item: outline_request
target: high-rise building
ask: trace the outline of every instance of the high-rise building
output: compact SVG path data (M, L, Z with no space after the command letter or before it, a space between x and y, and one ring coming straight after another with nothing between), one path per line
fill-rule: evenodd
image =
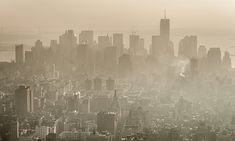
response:
M119 62L118 67L119 75L123 77L128 76L131 74L132 70L132 64L131 60L130 55L126 54L124 54L120 57L119 58Z
M222 62L223 62L223 67L226 69L230 69L231 67L231 58L229 52L226 51L224 54Z
M99 112L97 115L97 130L100 132L104 131L108 131L109 132L115 136L116 135L117 125L117 117L116 113L112 112Z
M137 55L137 50L139 46L139 42L140 38L139 35L138 35L133 34L129 36L129 53L132 57L133 56Z
M112 38L107 35L108 36L98 36L98 48L101 49L103 48L112 46Z
M207 50L205 46L204 45L200 45L198 49L198 58L203 58L207 56Z
M123 34L119 33L114 33L113 36L113 46L117 48L117 58L119 58L124 52L124 45L123 38Z
M207 55L207 62L210 69L214 70L221 67L221 52L220 48L210 48Z
M27 64L28 65L33 63L33 55L32 51L25 51L25 64Z
M163 37L164 40L169 41L170 39L170 19L167 19L166 17L163 19L161 19L160 24L160 36Z
M173 44L170 40L170 20L165 17L165 18L160 20L160 35L156 35L152 36L152 45L151 52L150 52L153 57L158 60L159 63L166 63L173 55L174 57L174 51Z
M19 86L18 89L15 90L15 105L16 113L19 115L25 115L29 113L33 112L33 93L30 88L29 86Z
M178 55L180 56L188 58L196 58L197 56L197 36L186 36L179 42L179 46Z
M44 48L43 50L43 45L42 41L38 40L35 42L35 43L34 47L32 47L31 51L32 49L33 60L35 64L40 64L38 65L42 64L42 63L44 60L44 56L45 54L43 52Z
M75 58L76 52L74 50L77 46L77 39L76 35L75 35L73 30L66 30L64 34L59 37L59 42L60 52L60 56L62 60L60 61L63 63L67 61L68 60L72 60L74 56Z
M83 30L85 31L81 31L81 33L79 35L79 44L87 44L88 46L92 46L94 41L94 32L91 30Z
M19 44L21 45L16 45L15 48L15 60L16 64L23 64L24 62L24 51L23 44Z
M17 141L19 137L19 122L17 117L15 116L1 115L0 118L0 137L2 141Z

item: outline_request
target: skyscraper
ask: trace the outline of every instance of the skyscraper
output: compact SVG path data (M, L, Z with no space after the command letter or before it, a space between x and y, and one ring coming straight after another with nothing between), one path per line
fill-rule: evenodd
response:
M190 58L188 59L192 58L196 58L197 56L197 36L185 36L179 43L179 48L178 55L183 57Z
M16 45L15 48L15 58L16 64L23 64L24 62L24 53L23 44L19 44L21 45Z
M223 65L224 69L230 69L231 67L231 63L232 65L231 60L229 52L226 51L224 54L222 62L223 62Z
M135 56L137 53L137 49L139 46L139 42L140 38L139 35L131 34L129 37L129 53L131 56Z
M116 135L117 125L117 117L116 113L110 112L99 112L97 115L97 129L99 132L106 131L110 132L111 134Z
M123 54L124 50L123 35L124 34L118 33L114 33L113 36L113 46L117 48L117 58L121 56Z
M214 70L220 68L221 64L221 52L220 48L210 48L207 55L207 59L208 65L211 70Z
M163 37L164 40L169 41L170 39L170 19L166 19L166 17L163 19L161 19L160 24L160 36Z
M108 36L98 36L98 47L99 49L112 46L112 38L107 35Z
M25 115L31 112L33 112L33 94L29 86L19 86L18 89L15 90L15 99L16 113L19 115Z
M207 50L205 46L204 45L200 45L198 49L198 58L203 58L207 56Z
M91 30L83 30L85 31L81 31L81 33L79 35L79 44L88 44L86 45L91 46L93 44L94 40L94 32Z

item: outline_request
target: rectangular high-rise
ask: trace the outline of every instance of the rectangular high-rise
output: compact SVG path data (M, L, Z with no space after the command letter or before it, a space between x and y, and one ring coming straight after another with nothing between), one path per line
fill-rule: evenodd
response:
M104 131L108 131L109 132L115 136L116 135L117 125L117 117L116 113L110 112L99 112L97 115L97 130L100 132Z
M123 35L124 34L118 33L114 33L113 36L113 46L117 48L117 57L119 57L123 54L124 50Z
M91 30L83 30L85 31L81 31L81 33L79 35L79 44L88 44L86 45L91 46L93 44L94 40L94 32Z
M161 19L160 24L160 36L164 38L163 39L167 40L168 42L170 39L170 19L163 18L165 19Z
M33 94L29 86L19 86L18 89L15 90L15 99L16 113L19 115L25 115L29 113L33 112Z
M23 44L19 44L21 45L16 45L15 48L15 60L16 64L23 64L24 62L24 53Z

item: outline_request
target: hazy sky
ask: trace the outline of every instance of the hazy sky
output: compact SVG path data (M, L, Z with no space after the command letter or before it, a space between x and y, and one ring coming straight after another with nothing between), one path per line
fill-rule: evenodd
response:
M137 28L151 28L155 27L158 28L159 23L159 19L163 17L164 9L167 9L167 15L171 20L172 28L178 28L207 29L230 29L235 30L235 0L0 0L0 25L7 29L15 29L19 28L24 29L31 29L39 27L43 29L50 28L50 29L63 28L92 28L90 29L99 28L115 28L126 29L134 27Z

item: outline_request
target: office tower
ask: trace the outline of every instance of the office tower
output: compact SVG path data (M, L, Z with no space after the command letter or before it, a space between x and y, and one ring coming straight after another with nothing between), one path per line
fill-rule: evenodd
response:
M64 34L59 37L59 41L60 53L60 57L62 64L67 65L69 65L65 63L65 62L73 60L76 54L77 53L73 50L77 47L77 37L75 35L73 30L66 30ZM65 68L66 70L66 67Z
M166 16L165 18L160 20L160 35L164 40L169 41L170 39L170 19L166 19Z
M98 36L98 48L101 49L103 48L112 46L112 38L107 35L108 36Z
M224 69L230 69L231 67L231 60L229 52L226 51L224 54L222 62L223 64Z
M23 116L29 113L33 112L33 93L30 88L29 86L19 86L15 91L15 105L16 113L19 115L23 115Z
M0 115L0 139L3 141L17 141L19 137L19 122L17 117L15 116L4 115Z
M63 48L70 49L76 47L77 41L77 39L75 35L73 30L66 30L64 34L59 37L59 45Z
M116 52L116 47L111 46L109 47L105 47L104 50L104 65L105 63L104 68L105 72L109 74L115 74L116 70L117 61Z
M214 70L218 68L220 68L221 64L221 52L220 48L210 48L207 55L207 60L209 69Z
M79 35L79 44L87 44L89 47L93 45L94 39L94 32L91 30L83 30L85 31L81 31L81 33Z
M120 58L119 56L119 60L118 67L119 74L121 77L125 77L130 75L132 71L132 64L131 60L130 55L126 54L123 54Z
M34 48L33 46L31 49L32 51L33 61L35 64L40 65L42 64L44 60L44 56L45 54L43 52L44 48L43 50L43 45L42 41L38 40L35 42Z
M92 81L88 79L86 79L85 82L85 90L87 91L92 89Z
M179 46L178 55L180 56L188 58L196 58L197 56L197 36L186 36L179 42Z
M137 55L137 50L139 46L139 42L140 38L139 35L138 35L133 34L129 36L129 53L132 57L133 56Z
M117 48L117 58L119 58L124 52L124 45L123 38L123 34L119 33L114 33L113 36L113 46Z
M57 40L51 40L50 43L50 48L53 53L57 52L58 48Z
M23 44L19 44L21 45L16 45L15 48L15 58L16 64L20 65L24 63L24 51Z
M33 55L32 51L25 51L25 64L29 65L33 63Z
M207 56L207 50L205 46L204 45L200 45L198 49L198 58L203 58Z
M110 77L106 80L106 89L109 90L114 90L115 86L115 80Z
M110 112L99 112L97 115L97 128L98 132L107 131L111 133L111 134L115 136L116 135L117 123L117 117L116 113Z
M100 91L101 89L102 91L102 79L98 77L96 77L93 81L94 90Z
M81 65L85 65L87 63L88 57L88 45L86 44L79 44L77 48L77 60L80 66Z

